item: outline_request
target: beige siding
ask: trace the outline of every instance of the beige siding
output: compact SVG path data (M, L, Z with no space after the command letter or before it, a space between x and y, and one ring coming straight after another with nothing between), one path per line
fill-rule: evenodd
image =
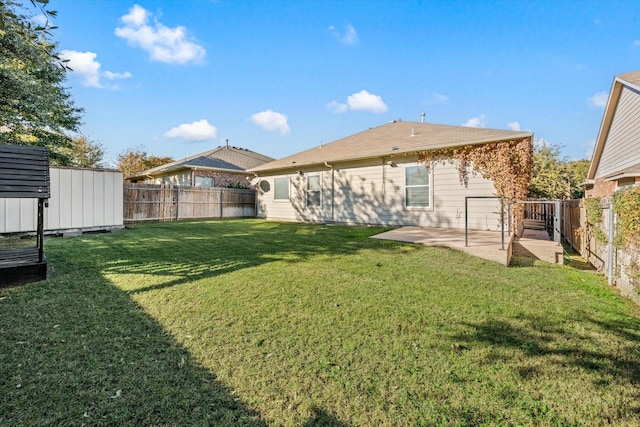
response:
M601 157L595 177L600 178L640 163L640 120L640 93L627 87L623 87L615 114L612 120L611 127L605 143L605 147Z
M123 192L121 172L114 171L50 167L51 185L51 197L49 201L49 207L45 209L44 228L49 231L71 229L92 229L104 227L123 226L123 217L122 200ZM0 233L32 231L36 230L36 223L37 201L33 199L0 199Z
M491 182L478 176L470 176L468 188L460 183L457 169L451 164L436 164L431 171L431 206L427 208L405 207L405 167L418 164L410 161L403 163L396 161L396 168L378 162L364 162L345 165L336 165L333 174L330 168L320 171L304 171L303 177L298 174L290 175L290 201L274 201L274 177L265 178L271 189L259 195L259 216L269 218L302 221L333 221L342 223L400 225L414 225L434 227L464 228L464 208L465 196L495 196L495 188ZM471 229L496 230L500 229L499 214L499 201L493 199L469 200L469 224ZM321 173L323 186L322 209L306 207L305 200L306 178Z

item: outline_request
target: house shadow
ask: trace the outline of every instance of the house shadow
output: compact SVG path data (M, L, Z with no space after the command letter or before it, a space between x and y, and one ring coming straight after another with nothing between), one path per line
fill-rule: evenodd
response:
M0 319L0 372L1 418L3 425L171 425L267 426L258 413L249 408L209 371L203 367L153 319L149 316L126 294L98 275L85 275L88 279L79 279L74 271L61 268L48 281L2 290L2 315Z

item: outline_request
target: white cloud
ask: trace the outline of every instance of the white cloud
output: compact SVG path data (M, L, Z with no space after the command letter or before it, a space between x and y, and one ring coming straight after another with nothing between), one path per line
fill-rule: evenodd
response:
M634 46L640 46L640 40L634 40L633 45Z
M352 25L349 24L345 26L345 32L341 33L332 25L328 27L328 31L330 32L332 36L345 45L354 45L358 44L359 40L358 35L355 29Z
M40 26L44 27L50 24L50 22L48 18L44 15L42 14L38 14L40 15L36 15L31 18L31 21Z
M603 108L606 106L608 99L609 94L606 92L599 92L588 98L588 103L594 107Z
M349 95L347 99L347 104L351 110L370 111L376 113L381 113L388 110L387 106L379 95L372 94L365 90Z
M139 47L148 52L152 61L183 64L202 61L206 54L206 50L200 45L189 40L185 26L179 26L172 28L167 27L156 20L153 25L149 25L150 12L136 4L130 9L128 14L121 17L124 26L115 29L115 35L124 39L131 45Z
M349 107L347 104L336 102L338 101L333 101L326 105L326 108L336 114L343 114L349 111Z
M191 122L193 123L182 124L167 131L164 136L168 138L177 138L189 141L202 141L215 138L218 129L213 125L209 124L207 120L203 119L202 120Z
M85 52L80 52L72 50L64 50L60 52L61 59L69 61L66 64L71 68L73 73L80 75L83 79L82 85L86 86L100 88L107 88L114 89L118 87L114 85L106 85L102 82L102 78L109 80L124 79L132 77L130 72L119 73L108 71L100 72L101 64L96 60L97 54L89 51Z
M513 122L511 122L507 123L506 127L511 130L516 131L520 131L521 129L519 122L515 121Z
M326 108L336 114L343 114L351 110L368 111L376 113L381 113L388 110L387 106L379 95L372 94L365 90L363 90L347 97L346 103L342 103L334 100L326 105Z
M285 115L268 109L262 112L256 113L251 116L251 120L252 122L266 130L278 130L280 134L285 135L290 132L290 128L288 124L288 117Z
M131 78L132 76L133 75L129 72L120 73L108 71L106 71L101 74L105 77L110 80L121 79Z
M486 125L485 115L481 113L478 117L474 117L469 119L464 123L463 122L462 126L480 128L484 128Z
M429 99L427 100L427 104L430 105L442 104L447 102L448 100L448 96L437 93L433 93Z

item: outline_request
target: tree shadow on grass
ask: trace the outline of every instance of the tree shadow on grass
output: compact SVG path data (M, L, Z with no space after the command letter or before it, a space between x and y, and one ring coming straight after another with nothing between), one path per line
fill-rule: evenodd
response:
M89 268L100 267L102 274L136 274L154 278L148 285L127 290L132 294L171 287L277 261L292 263L302 262L314 255L345 255L352 254L364 248L392 244L368 239L370 235L380 232L381 228L369 227L342 227L311 225L295 223L268 223L263 221L245 220L217 222L150 224L132 230L128 235L103 236L99 239L89 239L78 241L78 245L83 245L87 257L82 262Z
M320 408L314 407L312 410L313 414L301 427L348 427L348 424L340 421L332 415Z
M265 426L259 414L249 408L209 372L203 368L154 321L125 294L106 281L90 277L86 280L63 273L45 282L0 290L0 422L2 426L19 425L176 425Z
M621 378L634 386L640 384L640 321L633 319L622 321L597 319L588 317L581 319L581 323L590 323L593 327L590 332L583 333L578 344L568 344L567 335L573 333L562 324L531 317L525 317L516 322L492 319L479 323L466 323L465 326L473 328L475 333L455 336L454 339L471 346L475 344L488 344L496 349L488 360L506 358L498 349L507 348L521 350L527 357L548 356L559 356L547 359L563 365L577 367L590 371L598 371L598 377ZM620 345L604 350L593 337L593 333L613 334L619 338ZM522 373L528 376L526 368Z
M465 329L472 329L472 333L454 335L451 339L455 342L454 349L470 350L488 346L482 363L490 365L501 362L511 365L514 373L523 381L538 385L538 379L553 375L576 375L581 371L586 374L585 380L590 378L595 388L605 390L610 394L619 395L621 403L600 415L610 423L624 425L631 422L634 426L640 415L640 403L630 404L621 402L639 402L640 396L640 320L628 317L623 320L602 319L586 316L580 319L581 327L576 331L561 321L552 321L534 316L524 316L517 319L492 319L475 323L463 323ZM518 399L536 419L545 420L551 424L572 425L576 422L565 418L552 408L572 403L545 401L534 393L518 391L515 396L509 395L504 397L506 405ZM453 410L453 417L467 419L471 425L483 423L500 415L482 412L457 413ZM605 340L608 344L603 346L601 340ZM611 344L612 339L618 343Z

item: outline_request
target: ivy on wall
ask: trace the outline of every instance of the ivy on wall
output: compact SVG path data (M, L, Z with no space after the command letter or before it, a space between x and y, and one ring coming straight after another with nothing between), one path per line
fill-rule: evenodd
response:
M630 256L630 262L625 266L625 270L633 287L640 291L640 188L635 187L620 191L614 194L612 200L613 206L616 216L616 229L614 239L614 243L616 247L624 249Z
M497 195L513 200L523 200L527 195L532 176L533 164L533 146L529 138L519 140L512 140L480 145L472 145L450 148L443 148L419 152L419 161L424 163L437 162L447 162L456 164L461 183L467 185L470 172L475 171L483 177L492 181L497 191Z
M617 247L626 248L632 245L636 246L640 244L640 188L636 187L620 191L614 194L612 199L613 205L617 220L616 225L616 233L614 243Z
M603 214L601 206L601 198L594 198L585 199L585 204L588 230L592 232L597 241L601 244L606 243L608 238L602 229L603 218Z

